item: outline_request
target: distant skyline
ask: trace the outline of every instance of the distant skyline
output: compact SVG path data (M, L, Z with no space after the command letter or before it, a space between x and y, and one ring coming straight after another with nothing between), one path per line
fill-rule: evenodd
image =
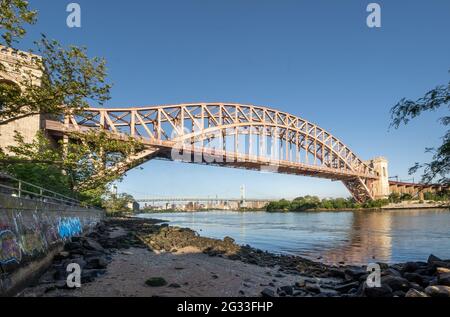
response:
M64 43L87 46L90 55L106 57L109 74L109 79L114 85L108 107L121 107L198 102L229 102L267 106L302 117L331 132L345 143L364 161L381 155L389 159L389 173L405 180L414 177L408 175L408 169L416 162L428 162L432 155L424 152L426 147L439 146L444 130L436 121L443 112L426 114L397 130L389 130L390 108L403 98L416 99L434 87L448 82L450 65L450 42L447 37L450 27L450 1L356 1L302 1L230 0L224 1L188 0L129 1L85 0L74 1L56 0L31 1L31 6L39 10L39 23L29 28L28 36L19 46L26 49L41 32ZM137 196L202 196L239 197L241 184L245 184L247 197L291 198L308 194L324 197L351 196L340 182L312 178L153 160L130 172L117 189ZM82 27L70 29L66 25L66 6L71 2L79 2L82 12ZM366 7L371 2L380 3L382 10L382 27L370 29L366 24Z

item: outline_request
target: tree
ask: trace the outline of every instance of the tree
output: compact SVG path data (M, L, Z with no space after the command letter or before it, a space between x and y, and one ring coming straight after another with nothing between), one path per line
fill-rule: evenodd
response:
M90 131L92 132L70 134L70 141L67 145L61 140L56 148L43 133L39 132L34 140L30 143L26 143L20 134L16 134L16 145L8 147L8 154L1 154L0 159L2 169L22 180L37 184L48 189L67 195L76 193L81 200L93 205L101 206L103 197L107 192L108 186L111 182L122 179L123 173L113 167L126 162L127 158L142 149L142 145L132 138L125 140L114 139L105 132Z
M115 194L108 192L107 196L106 196L102 205L102 207L106 209L107 212L112 213L127 213L132 211L130 207L129 206L130 203L134 202L134 200L133 196L125 193Z
M49 40L43 35L39 42L35 42L37 48L36 53L39 54L30 60L18 61L13 67L14 72L22 74L15 85L4 83L0 84L0 101L2 108L0 115L0 126L12 121L38 114L57 115L72 113L79 113L94 102L101 105L109 99L111 85L106 83L106 64L103 58L88 58L87 49L71 46L67 50L54 40Z
M434 111L442 107L450 107L450 82L446 85L441 85L436 87L428 92L422 97L414 101L403 98L400 102L391 109L391 115L392 119L391 126L397 128L403 124L408 125L409 121L419 116L426 111ZM446 133L442 138L442 144L437 148L427 148L426 151L433 153L432 161L428 163L417 163L409 169L409 173L413 174L423 167L424 171L422 178L422 182L426 183L430 183L436 180L438 183L449 184L450 182L448 175L450 171L450 129ZM439 120L442 125L446 126L450 125L450 116L444 116Z
M11 46L13 42L16 42L18 38L23 38L26 33L24 26L24 24L33 24L36 22L37 12L33 10L29 9L28 1L22 0L2 0L0 4L0 32L3 43L0 42L0 44L4 44L7 46Z

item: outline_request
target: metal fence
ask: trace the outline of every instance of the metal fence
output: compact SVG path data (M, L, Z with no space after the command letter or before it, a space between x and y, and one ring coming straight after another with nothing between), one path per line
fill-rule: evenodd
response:
M70 206L81 206L81 202L76 199L44 188L24 181L18 179L4 173L0 173L0 192L16 197L23 198L38 200L43 202L54 203L62 204Z

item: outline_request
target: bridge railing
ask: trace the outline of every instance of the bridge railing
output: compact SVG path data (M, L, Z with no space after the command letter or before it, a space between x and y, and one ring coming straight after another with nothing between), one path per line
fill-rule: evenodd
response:
M31 183L24 181L3 173L0 173L0 192L6 194L16 197L21 198L26 198L38 200L43 202L56 203L71 206L82 206L81 202L74 198L61 194Z

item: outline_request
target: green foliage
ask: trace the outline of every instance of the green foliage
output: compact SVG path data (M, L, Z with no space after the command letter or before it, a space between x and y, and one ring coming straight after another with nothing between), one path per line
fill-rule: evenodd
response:
M126 213L130 213L132 211L129 207L128 205L134 201L134 197L130 195L125 193L117 194L117 195L110 193L108 193L106 197L103 199L102 206L107 212L110 215L114 215Z
M378 200L373 200L361 205L352 198L321 199L316 196L311 196L307 195L307 196L297 198L292 201L288 201L284 199L276 202L270 202L266 208L266 211L272 212L281 211L292 211L294 212L312 210L343 210L347 209L370 208L380 208L390 203L388 199Z
M103 200L102 198L107 192L108 185L112 182L121 179L122 175L118 170L111 167L124 163L129 156L143 149L142 145L137 141L131 138L127 140L120 140L112 138L105 132L90 131L83 133L71 133L70 140L66 145L61 139L58 147L51 143L42 132L39 132L31 143L27 143L19 133L15 135L16 146L8 146L8 154L0 154L1 169L20 179L63 194L76 193L82 201L95 206L101 206Z
M419 116L424 112L429 111L433 111L446 106L448 111L450 104L450 82L446 85L441 85L436 87L428 92L422 97L414 101L412 100L403 99L391 109L392 122L391 126L397 128L402 124L408 124L409 121ZM424 168L424 173L422 177L422 182L429 183L436 181L443 184L449 184L450 180L448 176L450 172L450 129L446 133L442 138L442 144L437 148L427 148L426 151L434 154L431 162L423 164L417 163L409 170L410 175L416 173L419 169ZM450 123L450 116L445 116L440 119L441 125L448 126Z
M0 103L2 107L0 114L0 124L6 124L12 121L37 114L51 114L58 115L70 113L78 113L93 103L102 104L109 99L111 85L106 83L106 62L102 59L88 57L86 48L70 46L67 50L54 40L48 40L44 35L41 40L37 43L37 53L41 57L28 61L18 62L15 66L15 71L25 73L16 84L22 88L18 90L17 86L6 83L0 84ZM31 65L35 70L24 67Z
M28 1L22 0L2 0L0 4L0 32L3 43L0 43L5 45L10 46L20 38L24 38L26 31L23 25L26 24L34 24L36 21L37 12L29 9Z
M290 206L290 202L284 199L281 200L276 202L271 202L267 205L266 210L269 211L288 211Z
M413 199L412 195L408 193L403 193L400 198L401 201L408 201Z
M449 201L450 199L450 193L448 190L444 190L442 191L437 193L425 192L424 195L424 200L435 201Z
M400 203L402 201L401 198L400 194L398 193L391 193L388 198L389 202L394 203Z
M361 206L364 208L380 208L389 204L389 200L387 199L380 199L378 200L372 200L368 201Z

